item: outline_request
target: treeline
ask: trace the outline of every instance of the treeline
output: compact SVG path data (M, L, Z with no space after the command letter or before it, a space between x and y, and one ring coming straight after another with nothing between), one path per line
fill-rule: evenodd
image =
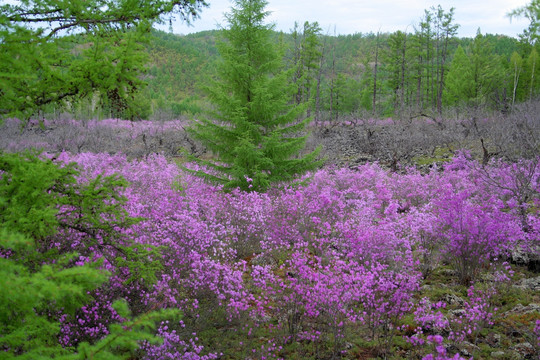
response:
M479 29L475 38L460 38L456 36L459 25L454 22L454 9L446 11L439 6L426 10L421 21L408 32L354 34L335 36L315 23L298 24L288 33L275 33L275 41L280 43L284 51L284 66L291 71L291 80L298 85L298 90L291 102L310 102L309 113L319 120L336 120L359 114L369 114L373 116L392 116L406 112L440 114L447 110L472 106L506 112L516 103L536 97L540 89L538 58L538 49L525 39L520 40L503 35L482 34ZM153 38L146 46L150 61L145 79L149 85L144 91L154 113L167 113L173 116L199 113L204 109L206 92L204 86L213 75L215 66L219 59L215 45L219 38L219 30L181 36L160 31L153 31Z
M426 114L432 117L450 110L473 107L506 112L517 103L535 98L540 88L536 23L532 22L519 39L506 36L479 33L473 38L458 38L453 9L446 10L438 6L426 10L419 23L394 33L362 33L336 36L334 29L324 29L316 22L299 23L287 33L273 32L273 41L280 46L283 57L282 67L290 72L290 81L298 85L298 92L290 99L291 103L309 102L308 113L318 120L336 120L367 115L372 117ZM152 21L143 21L128 8L122 10L130 15L122 16L106 9L104 14L85 13L73 18L66 34L51 24L39 32L30 25L41 21L60 9L33 8L31 4L22 6L0 5L0 117L25 119L56 117L63 112L75 118L167 119L205 112L211 105L207 99L208 89L220 58L216 45L220 38L220 30L208 31L183 36L152 29ZM527 13L536 13L536 4L516 10L514 15L531 18ZM84 25L89 21L101 25L88 28ZM199 10L203 3L197 0L193 9ZM71 13L70 4L65 4L67 14ZM169 8L158 9L167 12Z

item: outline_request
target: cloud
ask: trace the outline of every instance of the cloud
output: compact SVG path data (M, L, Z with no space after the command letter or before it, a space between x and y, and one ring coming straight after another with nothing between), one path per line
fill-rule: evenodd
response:
M386 32L393 32L399 30L405 30L412 31L424 14L424 10L440 4L445 11L449 11L451 7L455 7L455 23L460 24L457 36L472 37L476 34L477 29L481 27L482 33L503 34L515 36L523 31L528 24L525 19L509 19L506 14L514 9L527 4L529 0L440 0L435 2L426 0L368 0L270 0L267 9L272 13L267 20L276 24L276 29L288 32L293 28L295 20L301 24L305 21L318 22L326 33L328 29L332 34L335 27L338 34L366 33L379 31ZM203 10L201 18L195 21L192 28L188 28L179 22L174 24L174 31L178 33L184 33L215 29L217 23L225 24L223 13L229 11L233 2L226 0L209 0L210 7Z

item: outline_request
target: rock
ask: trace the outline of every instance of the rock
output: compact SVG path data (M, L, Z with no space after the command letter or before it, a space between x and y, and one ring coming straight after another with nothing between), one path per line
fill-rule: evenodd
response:
M460 317L464 317L466 313L464 309L455 309L457 310L453 310L449 311L449 314L456 318Z
M512 350L518 353L519 353L523 360L524 359L532 359L535 353L535 349L534 348L530 343L526 342L515 345L509 349Z
M513 262L519 265L523 265L527 266L529 270L538 272L540 269L540 246L536 246L531 249L525 249L521 247L514 249L511 253L511 258Z
M463 341L459 346L459 351L461 355L468 357L472 357L474 352L481 349L479 347L469 342L465 341Z
M505 357L505 352L503 351L495 351L497 352L493 352L489 355L493 358L501 358Z
M277 261L270 256L257 255L251 259L253 265L266 266L271 265L269 266L273 266L277 265Z
M486 336L486 341L489 346L495 348L500 347L501 339L501 335L496 333L489 333L487 337Z
M518 304L512 309L506 312L506 314L527 314L535 312L540 312L540 305L535 303L532 303L524 307L522 304Z
M537 276L539 277L522 279L519 284L515 285L514 286L520 289L525 290L540 291L540 276Z
M444 298L444 300L447 304L452 305L464 306L464 299L453 294L446 294Z

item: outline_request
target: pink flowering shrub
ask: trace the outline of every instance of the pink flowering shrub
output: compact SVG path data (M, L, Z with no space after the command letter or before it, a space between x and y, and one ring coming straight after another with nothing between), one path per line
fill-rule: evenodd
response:
M491 327L493 324L493 318L497 308L492 305L491 298L495 295L495 291L491 289L483 290L476 289L472 285L467 291L468 296L464 304L463 311L454 317L452 324L452 330L449 335L449 339L455 343L459 343L466 340L476 343L477 336L482 329Z
M482 268L490 263L490 259L506 254L515 246L516 238L521 232L519 225L514 217L487 204L480 204L473 201L467 192L443 194L435 203L437 209L439 232L444 244L442 250L445 257L456 271L461 282L466 284L476 279Z
M467 360L458 354L453 355L455 356L448 355L447 351L443 343L443 337L439 335L429 335L427 338L427 344L431 345L434 348L435 352L422 357L422 360Z
M418 304L414 313L414 318L416 325L413 335L405 337L408 342L426 352L433 352L424 356L423 359L462 359L457 353L454 357L447 354L448 345L460 346L465 341L475 343L481 330L488 329L494 324L493 319L497 309L492 304L491 298L495 295L495 290L479 290L472 286L467 291L467 297L464 301L463 308L447 314L443 313L448 305L444 302L431 303L428 298L423 298Z
M56 161L78 163L81 171L77 181L88 184L97 177L120 176L130 184L121 191L126 214L138 220L128 224L115 223L90 235L73 229L63 231L54 241L53 248L63 251L78 251L77 265L98 261L111 273L110 280L95 291L96 301L82 308L72 316L61 316L60 342L66 346L75 346L82 341L97 341L106 335L110 325L125 321L110 306L117 298L125 299L135 315L162 308L181 309L183 319L162 322L156 332L163 343L141 343L140 357L150 359L212 359L239 348L245 358L284 358L284 347L291 345L314 348L323 357L342 356L352 336L362 336L377 343L382 353L389 354L405 315L414 313L415 329L408 341L422 347L424 359L450 359L444 344L475 339L481 330L492 325L495 310L490 301L491 294L471 286L462 313L450 324L444 304L416 299L422 279L428 277L445 260L456 270L459 282L468 283L478 278L482 272L492 271L500 280L506 275L490 265L512 249L522 237L519 214L508 210L508 196L476 177L464 158L459 157L442 172L434 171L424 176L413 170L404 174L388 173L375 164L349 169L322 170L305 176L305 184L271 189L268 193L225 191L185 172L161 155L151 155L142 160L128 160L124 155L60 153ZM124 243L135 243L132 253L121 252L118 247ZM538 215L529 213L531 229L538 229ZM222 343L214 338L223 333L235 334Z

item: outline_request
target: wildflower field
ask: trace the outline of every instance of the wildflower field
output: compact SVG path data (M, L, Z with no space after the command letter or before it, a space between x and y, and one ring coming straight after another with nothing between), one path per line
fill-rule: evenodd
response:
M33 252L23 250L4 231L2 248L1 305L4 310L1 346L6 357L27 354L27 358L38 358L51 348L66 358L99 358L103 355L147 359L386 359L537 358L540 345L540 295L537 288L525 286L538 275L511 261L513 252L535 254L540 236L539 161L531 160L515 163L493 162L483 167L462 151L449 162L424 174L412 168L390 173L373 162L350 169L327 166L294 182L275 186L266 193L233 191L225 192L182 169L175 161L157 153L134 159L123 154L51 152L37 156L3 153L0 188L3 229L16 229L35 241ZM60 287L73 306L38 289L41 296L30 309L22 309L20 290L40 286L36 279L23 282L20 276L42 275L49 266L67 279L70 290ZM21 340L19 330L30 323L27 317L47 318L49 336L39 344ZM52 225L45 229L36 209L47 208L47 201L54 203ZM77 278L77 269L94 268L96 278ZM23 192L34 197L30 205L13 200ZM23 263L26 269L14 277L10 267ZM25 171L17 171L19 164L34 164ZM23 187L33 181L33 192ZM58 174L69 171L64 180Z

